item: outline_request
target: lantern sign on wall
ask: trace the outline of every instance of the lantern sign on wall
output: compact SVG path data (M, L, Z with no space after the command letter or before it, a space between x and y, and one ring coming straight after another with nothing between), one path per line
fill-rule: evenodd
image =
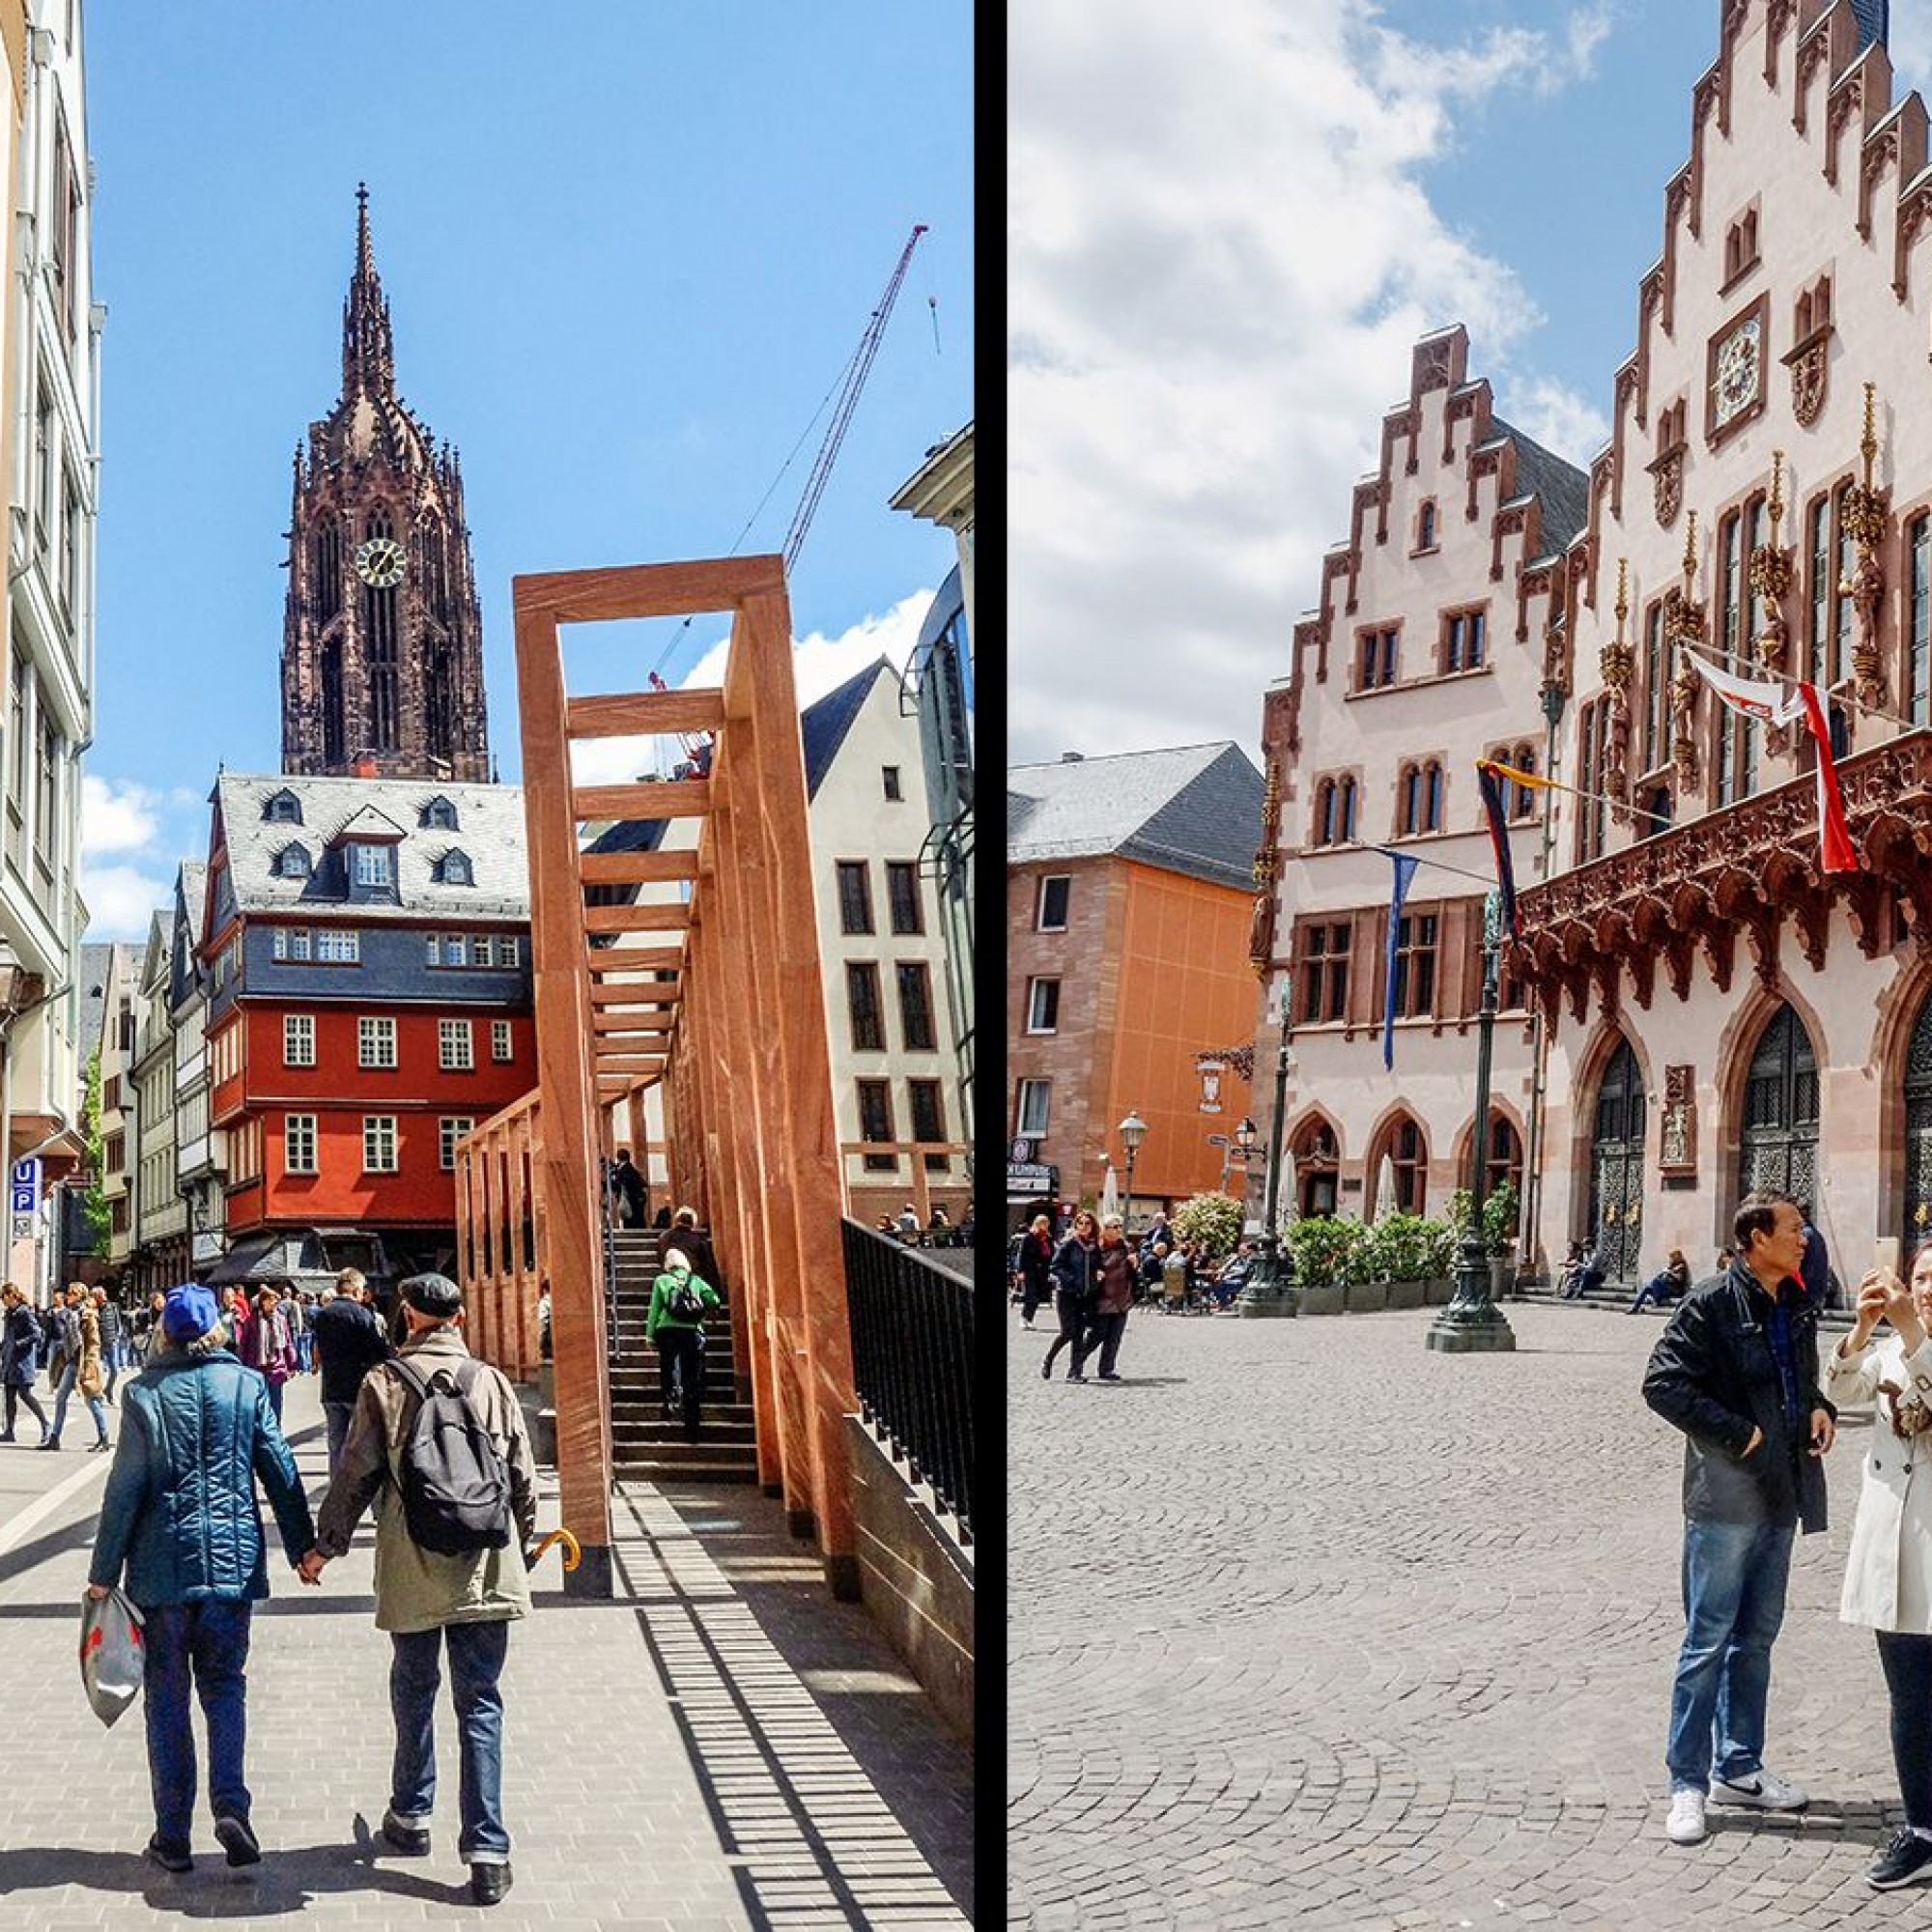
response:
M1202 1096L1199 1111L1208 1114L1217 1114L1221 1111L1220 1091L1225 1063L1217 1057L1197 1057L1197 1069L1202 1085Z

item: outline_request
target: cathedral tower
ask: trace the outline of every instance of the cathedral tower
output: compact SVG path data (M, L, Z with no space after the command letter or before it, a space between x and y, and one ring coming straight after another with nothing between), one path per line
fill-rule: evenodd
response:
M440 447L397 395L389 311L373 262L365 187L358 185L356 260L344 313L342 390L330 413L309 427L306 448L296 452L282 671L282 765L289 774L438 778L483 783L491 778L477 604L457 454L446 441Z

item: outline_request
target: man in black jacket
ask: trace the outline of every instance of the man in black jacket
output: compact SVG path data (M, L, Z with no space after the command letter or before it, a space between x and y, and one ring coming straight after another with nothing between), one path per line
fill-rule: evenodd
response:
M319 1364L328 1465L331 1479L335 1473L363 1378L369 1369L388 1357L390 1350L380 1321L372 1307L365 1278L359 1270L348 1266L338 1273L335 1295L316 1308L312 1322L313 1344Z
M1706 1799L1773 1811L1798 1810L1808 1803L1805 1792L1766 1771L1762 1759L1771 1648L1781 1624L1794 1534L1825 1529L1827 1499L1822 1459L1834 1440L1835 1411L1820 1392L1815 1310L1799 1284L1806 1230L1799 1208L1785 1197L1755 1193L1742 1204L1734 1221L1736 1255L1728 1271L1693 1289L1675 1310L1650 1358L1642 1388L1647 1404L1686 1435L1682 1575L1687 1626L1673 1688L1666 1761L1672 1794L1665 1834L1675 1843L1704 1838Z

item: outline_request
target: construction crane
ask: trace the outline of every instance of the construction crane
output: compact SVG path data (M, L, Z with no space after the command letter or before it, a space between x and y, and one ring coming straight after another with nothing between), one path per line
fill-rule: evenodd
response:
M781 556L787 577L794 566L838 457L921 236L927 232L927 224L916 222L845 372L833 414L784 541ZM678 734L687 758L702 766L707 764L713 734L707 731L699 734ZM668 689L659 668L648 672L647 684L654 692Z

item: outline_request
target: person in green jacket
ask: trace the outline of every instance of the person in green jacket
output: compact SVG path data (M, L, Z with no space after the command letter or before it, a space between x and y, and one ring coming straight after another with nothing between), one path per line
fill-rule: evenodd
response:
M703 1321L706 1311L724 1306L714 1288L693 1271L691 1261L679 1248L667 1250L665 1270L654 1280L645 1337L659 1349L664 1407L668 1419L681 1412L687 1440L697 1440L703 1381Z

